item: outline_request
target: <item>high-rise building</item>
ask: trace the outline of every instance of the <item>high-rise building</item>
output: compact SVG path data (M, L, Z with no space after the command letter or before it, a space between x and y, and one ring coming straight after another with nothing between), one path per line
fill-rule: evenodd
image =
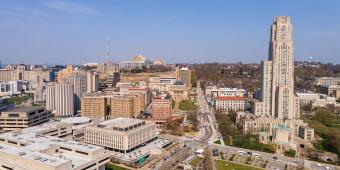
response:
M99 83L99 77L97 73L92 72L88 72L86 76L87 82L87 91L88 93L93 92L94 92L98 91Z
M139 94L127 94L121 95L115 94L111 94L100 92L96 93L88 93L82 97L81 102L81 115L83 116L90 117L96 119L109 119L117 117L129 117L127 118L137 117L143 109L142 102L143 96Z
M82 79L86 79L87 78L81 75L70 75L72 76L68 77L68 83L72 84L74 88L74 107L76 111L80 110L80 100L82 96L86 91L83 90L87 88L82 87L87 85L83 83L85 81Z
M46 89L46 109L52 111L56 110L55 109L55 87L54 83L49 83L51 84L47 84Z
M299 99L294 93L294 60L293 53L292 30L292 26L290 22L290 17L286 16L277 17L271 27L271 32L269 50L269 56L268 60L262 62L262 66L261 89L261 102L256 102L254 112L255 110L255 115L262 116L268 116L278 118L291 119L299 117L299 110L297 104L300 102L294 102Z
M260 142L267 143L270 139L270 143L276 144L278 150L296 149L296 142L295 138L299 137L303 139L307 139L301 133L300 126L307 130L308 124L303 122L300 118L300 104L299 97L294 92L294 61L293 52L292 27L289 16L281 16L276 17L271 27L271 32L269 48L269 56L268 60L262 62L261 79L261 94L260 101L256 101L254 105L254 115L250 116L245 116L242 121L244 133L257 134L259 135ZM311 134L307 142L313 140L314 129L308 128L308 133Z
M55 85L55 98L56 104L55 102L56 110L56 116L61 117L69 117L74 115L74 88L72 84L62 83L58 83L56 84Z
M47 110L51 110L57 117L68 117L73 116L75 111L74 108L74 89L73 84L63 83L53 83L46 86L46 108Z
M108 101L109 99L103 95L97 95L91 94L93 95L87 94L89 95L84 95L81 100L81 116L90 117L96 119L106 119L108 116L109 118L109 110Z
M168 96L156 96L158 97L154 97L152 103L152 119L160 122L164 122L168 119L171 118L172 102L171 98Z
M68 66L64 69L59 71L57 77L58 82L62 82L65 81L66 78L71 75L74 71L73 66L71 65L66 65Z
M192 86L191 81L191 70L187 67L179 67L177 68L176 69L176 76L177 80L179 80L183 81L186 85L187 88L191 89Z

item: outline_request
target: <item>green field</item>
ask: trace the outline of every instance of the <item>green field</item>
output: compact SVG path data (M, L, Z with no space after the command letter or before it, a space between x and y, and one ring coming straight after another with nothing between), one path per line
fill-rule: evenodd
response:
M194 158L193 160L191 160L189 164L192 166L196 167L203 159L204 158L198 157Z
M112 164L106 164L105 166L105 170L130 170L126 168L125 168Z
M232 136L232 141L228 138L225 138L224 141L225 145L232 146L249 149L254 150L271 153L275 153L275 146L270 144L265 144L259 143L255 140L251 141L247 136L241 135L236 135ZM232 142L232 144L230 143Z
M225 161L217 160L217 170L264 170L261 168L257 168L250 166L239 164L234 163L227 161Z
M14 96L8 99L8 102L13 103L17 105L22 103L28 100L30 97L31 96L28 95L24 96Z
M194 101L186 100L182 100L179 104L179 109L185 111L193 111L197 110L197 107L194 103Z

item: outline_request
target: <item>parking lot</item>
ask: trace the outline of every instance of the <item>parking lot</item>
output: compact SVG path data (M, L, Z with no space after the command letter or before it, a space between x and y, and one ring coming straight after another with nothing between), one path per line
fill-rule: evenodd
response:
M274 170L285 170L283 169L290 170L296 170L297 168L297 166L293 164L295 163L288 164L278 159L266 159L264 158L260 155L254 155L251 153L245 153L241 152L243 153L221 153L220 159L221 158L224 160L230 161L241 164L256 166L256 167Z

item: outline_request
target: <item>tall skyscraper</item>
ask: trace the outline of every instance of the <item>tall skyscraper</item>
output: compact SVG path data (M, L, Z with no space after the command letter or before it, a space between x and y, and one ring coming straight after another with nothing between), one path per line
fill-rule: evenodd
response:
M261 101L255 103L255 107L254 111L256 116L263 116L286 119L293 119L299 117L299 102L295 102L299 99L294 93L294 63L293 50L292 31L292 27L289 16L280 16L276 17L271 27L271 33L269 47L269 56L268 60L262 62L261 79Z
M271 143L276 144L276 148L280 150L296 149L297 145L301 139L309 142L314 140L314 129L311 128L299 118L300 116L299 99L294 92L294 62L293 51L292 30L292 26L290 22L290 17L285 16L276 17L271 27L271 33L269 47L269 55L268 60L262 62L261 79L261 96L260 101L255 101L254 112L256 116L246 117L243 121L243 133L258 134L259 136L259 141L263 143ZM297 138L301 138L298 140L294 140Z
M72 84L74 88L74 107L75 111L76 111L80 110L81 104L80 105L80 100L84 93L86 93L86 76L80 75L80 74L78 75L72 75L68 77L68 83ZM84 80L85 78L85 82Z
M74 89L73 84L61 83L56 83L55 86L55 98L56 116L59 117L69 117L74 115Z
M99 75L97 73L89 72L88 72L86 76L87 84L87 92L89 93L98 91L99 83Z
M74 89L73 84L63 83L53 83L46 86L46 110L50 110L58 117L69 117L74 115Z

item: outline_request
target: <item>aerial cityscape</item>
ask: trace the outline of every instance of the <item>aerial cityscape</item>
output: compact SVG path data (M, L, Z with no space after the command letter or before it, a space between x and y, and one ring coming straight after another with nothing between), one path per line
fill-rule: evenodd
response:
M279 1L247 1L242 2L212 1L154 1L150 0L132 1L79 1L75 0L15 1L0 2L0 17L3 23L0 27L0 58L0 170L7 170L195 170L340 170L340 66L338 42L340 33L339 26L340 13L334 12L340 8L340 3L336 1L287 1L286 5ZM312 38L303 37L314 30L322 31ZM236 11L248 11L250 14L240 14ZM231 18L229 11L238 13ZM332 28L324 31L324 24ZM300 8L305 10L302 15Z

